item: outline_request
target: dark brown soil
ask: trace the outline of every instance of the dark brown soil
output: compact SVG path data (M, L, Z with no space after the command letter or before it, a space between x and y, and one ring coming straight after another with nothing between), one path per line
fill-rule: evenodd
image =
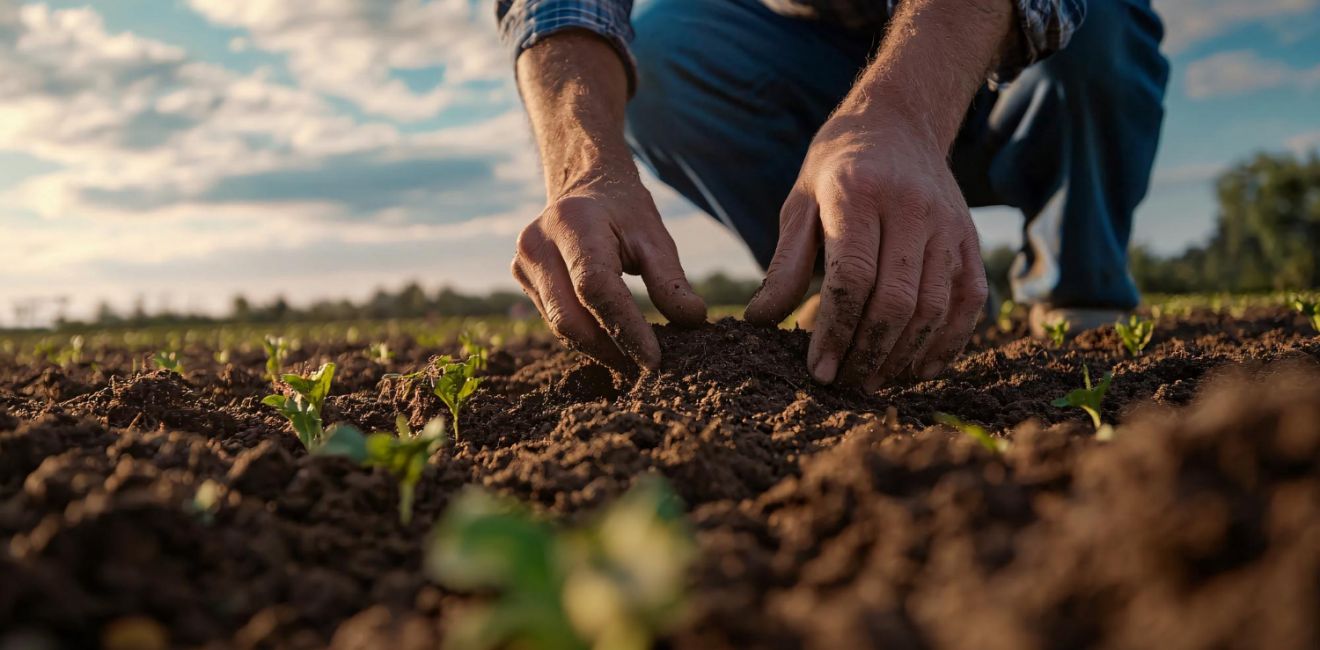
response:
M268 391L261 359L250 355L219 366L205 349L187 350L185 377L160 371L132 374L132 355L117 352L75 367L20 366L0 356L0 647L96 647L102 644L223 648L433 648L465 598L430 585L419 569L427 530L460 488L473 484L518 497L569 521L615 498L648 471L665 475L688 504L702 553L692 572L692 615L667 643L692 648L1320 648L1320 339L1285 311L1256 310L1239 319L1206 313L1161 326L1145 356L1126 358L1110 328L1085 332L1060 352L1025 339L989 334L939 379L895 385L876 395L814 385L804 369L807 335L724 320L695 331L658 327L664 362L659 372L621 378L547 341L524 341L493 353L487 382L464 414L462 441L435 454L418 488L416 517L408 527L396 521L396 487L385 473L306 454L280 417L259 402ZM326 420L385 430L401 412L418 426L444 409L425 389L385 374L416 369L435 351L400 339L397 359L382 366L341 342L305 347L294 360L301 369L332 359L340 365ZM1052 407L1049 401L1080 385L1082 366L1115 376L1102 416L1120 426L1115 442L1097 442L1083 412ZM980 423L1013 443L1001 456L932 421L937 410ZM207 479L223 487L216 512L197 512L193 497Z

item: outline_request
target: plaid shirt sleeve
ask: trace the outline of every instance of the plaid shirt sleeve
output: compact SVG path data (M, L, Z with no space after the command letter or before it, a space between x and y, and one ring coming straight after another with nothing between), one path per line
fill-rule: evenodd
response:
M555 32L570 29L585 29L600 35L616 49L626 68L630 95L635 85L635 63L627 47L633 36L630 18L633 0L498 0L495 4L497 20L502 41L513 50L515 59L522 51Z
M1017 17L1022 37L1020 41L1021 46L1015 51L1005 53L998 67L991 75L990 82L994 85L1010 81L1026 67L1062 49L1081 25L1086 15L1086 0L1015 0Z

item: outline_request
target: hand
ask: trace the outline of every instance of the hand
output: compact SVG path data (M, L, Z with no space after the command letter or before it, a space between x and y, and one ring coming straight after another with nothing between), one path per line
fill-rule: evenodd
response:
M608 184L601 182L553 201L520 235L511 272L534 302L553 332L563 343L619 370L627 367L630 361L648 369L659 366L660 348L650 324L646 321L620 274L641 274L653 303L671 322L691 326L706 321L706 306L692 289L683 272L673 240L664 227L650 195L640 183L627 182Z
M625 65L607 41L576 29L553 34L525 51L518 59L519 85L541 153L549 205L519 236L512 271L557 337L569 346L621 371L634 363L652 370L660 364L660 350L655 336L621 277L621 273L641 274L653 303L671 321L684 326L704 322L707 310L684 276L673 240L664 227L649 193L643 186L622 134L627 96Z
M987 288L976 231L966 204L945 160L944 149L926 125L893 114L887 119L841 112L822 126L810 148L797 181L781 210L779 242L763 286L747 307L746 318L753 323L778 324L800 303L812 277L817 251L823 241L826 268L820 307L808 354L808 369L815 380L828 385L838 379L873 391L909 367L923 378L933 377L965 347L985 303Z

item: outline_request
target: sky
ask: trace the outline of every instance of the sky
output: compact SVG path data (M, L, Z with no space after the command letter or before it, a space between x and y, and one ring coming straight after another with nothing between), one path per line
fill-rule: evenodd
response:
M94 2L0 0L0 326L17 324L15 306L38 304L36 319L48 319L61 307L74 317L89 315L102 299L122 309L140 300L147 308L223 312L236 292L261 301L281 294L297 304L325 297L364 297L378 287L397 287L410 280L476 291L515 286L507 271L517 233L545 204L537 160L512 80L511 54L498 42L490 0L109 0ZM1213 179L1226 167L1260 150L1306 152L1320 146L1320 0L1154 0L1167 28L1163 49L1173 65L1165 124L1150 194L1138 211L1134 241L1168 254L1205 240L1214 225ZM661 184L647 179L691 277L718 270L753 277L758 270L738 240ZM991 208L974 214L986 246L1018 243L1021 217L1009 209Z

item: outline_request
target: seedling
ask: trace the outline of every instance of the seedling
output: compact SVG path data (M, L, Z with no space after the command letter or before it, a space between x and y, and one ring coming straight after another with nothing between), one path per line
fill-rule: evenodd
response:
M186 507L206 525L213 523L215 514L219 507L221 497L223 493L223 487L213 479L206 479L197 489L192 500L186 503Z
M938 412L933 416L937 422L955 429L975 440L985 448L990 451L997 454L1007 451L1010 441L992 436L986 429L974 423L968 422L950 414Z
M395 357L387 342L374 342L368 345L367 354L368 358L383 365L387 363Z
M998 329L1004 333L1008 333L1012 331L1014 325L1012 316L1016 306L1012 300L1003 300L999 307L996 321Z
M1133 313L1126 324L1121 321L1116 321L1114 327L1120 338L1123 345L1132 357L1139 356L1144 349L1151 341L1154 330L1154 321L1142 318Z
M325 400L328 395L335 370L335 363L326 363L308 378L295 374L284 374L283 381L295 392L293 397L278 394L269 395L262 400L263 404L274 407L289 420L305 448L311 450L320 444L324 436L321 415Z
M1055 348L1062 348L1071 327L1070 321L1064 318L1060 318L1052 322L1044 324L1044 328L1047 336Z
M166 370L177 375L182 375L183 371L183 367L175 351L158 351L153 357L153 362L157 368Z
M1101 408L1102 402L1112 380L1112 372L1106 372L1101 381L1093 386L1089 373L1089 369L1083 365L1084 388L1075 389L1062 398L1055 399L1050 403L1054 406L1063 408L1074 407L1083 409L1091 418L1099 439L1106 440L1111 439L1113 435L1113 430L1111 426L1101 422Z
M325 442L313 452L319 455L340 455L348 457L365 466L377 466L386 468L400 484L399 519L406 526L412 519L415 488L430 457L445 441L445 425L443 420L436 418L427 423L421 432L413 432L405 417L400 415L396 417L396 434L375 433L365 436L356 428L348 425L337 425L327 434Z
M1301 295L1295 295L1290 299L1290 303L1294 310L1306 317L1309 321L1312 327L1318 332L1320 332L1320 301L1303 298Z
M268 335L261 341L267 357L266 364L266 372L273 385L278 385L282 371L283 365L288 355L289 347L284 338Z
M466 331L460 334L459 340L465 354L468 359L477 358L475 365L476 370L485 370L487 362L487 349L477 341L473 335Z
M464 362L454 362L447 356L441 357L433 363L443 371L435 383L433 393L442 400L449 409L452 415L455 441L459 440L459 417L462 408L483 380L475 376L480 366L484 364L484 351L478 355L469 355Z
M652 647L654 639L682 618L687 569L695 553L695 544L683 517L681 504L661 479L645 479L585 527L566 531L534 516L520 506L479 491L467 491L456 500L434 531L426 560L429 573L450 589L493 591L494 601L458 621L449 640L457 648L527 647L565 649Z

